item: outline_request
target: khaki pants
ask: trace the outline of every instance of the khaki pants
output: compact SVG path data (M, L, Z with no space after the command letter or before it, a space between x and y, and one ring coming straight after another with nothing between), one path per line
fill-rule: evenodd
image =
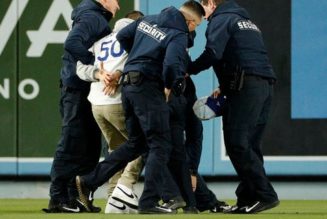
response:
M127 131L125 127L125 119L122 104L113 104L109 105L92 105L92 109L93 115L103 134L107 142L109 147L108 151L110 152L116 149L123 143L127 140ZM113 176L109 180L108 197L111 196L113 190L118 182L132 189L133 185L137 182L140 172L142 168L142 160L140 156L136 159L128 163L124 170L118 172Z

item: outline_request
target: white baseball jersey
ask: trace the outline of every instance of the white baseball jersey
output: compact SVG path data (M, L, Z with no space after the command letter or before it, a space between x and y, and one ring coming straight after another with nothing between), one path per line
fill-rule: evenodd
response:
M111 33L111 34L101 39L94 44L89 50L94 53L95 61L94 65L99 69L100 67L100 63L103 62L103 66L106 71L110 72L114 72L118 70L122 71L125 63L127 59L127 54L120 45L116 38L116 33ZM109 96L104 94L103 90L105 86L103 82L99 81L97 82L92 82L90 91L88 99L93 105L98 105L117 104L121 103L121 87L118 88L116 94L113 96Z

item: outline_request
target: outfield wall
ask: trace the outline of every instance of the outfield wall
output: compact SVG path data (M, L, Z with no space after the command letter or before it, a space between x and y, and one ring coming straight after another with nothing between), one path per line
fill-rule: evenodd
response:
M70 23L70 11L80 0L0 0L0 7L0 122L0 175L48 175L52 158L60 132L60 121L58 104L59 96L59 74L63 49L63 42L67 34ZM327 45L324 41L327 37L327 25L326 20L327 0L312 0L309 5L307 0L274 0L270 1L254 0L239 0L240 4L246 7L262 31L272 63L278 78L275 93L275 99L270 122L264 141L265 166L269 175L327 175L327 85ZM234 175L235 173L226 155L222 138L220 119L204 122L204 144L200 172L206 175ZM146 14L153 14L170 5L180 6L183 0L121 0L122 8L117 17L121 17L135 6ZM213 72L209 70L194 78L199 96L208 95L218 84ZM206 26L205 22L199 28L194 48L190 52L195 59L201 52L205 44L204 34Z

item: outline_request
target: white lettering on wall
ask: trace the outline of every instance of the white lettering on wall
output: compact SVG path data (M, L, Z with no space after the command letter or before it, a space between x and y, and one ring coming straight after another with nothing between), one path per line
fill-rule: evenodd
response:
M19 84L18 88L18 92L20 96L24 99L29 100L36 98L39 93L40 89L38 84L35 80L31 79L25 79ZM25 88L25 87L29 85L32 86L32 92L30 93L26 93Z
M72 26L71 25L71 21L70 17L73 9L71 4L70 4L69 0L54 0L47 13L40 27L37 31L27 31L28 38L32 42L26 54L27 57L41 57L45 49L48 44L63 44L68 34L68 30L66 31L58 31L54 30L55 26L59 19L62 14L68 27Z
M26 7L29 0L12 0L7 12L4 17L0 25L0 55L1 55L15 27L25 8Z
M8 99L10 98L9 85L9 81L10 83L9 79L4 79L3 86L0 84L0 93L3 97L4 99Z
M18 93L20 97L26 100L30 100L34 99L38 96L40 91L40 87L36 80L29 78L22 80L18 85ZM0 86L0 95L5 99L9 99L10 97L10 80L9 78L5 78L3 81L3 86L1 83ZM31 90L32 91L28 92L24 89L29 86L31 86Z

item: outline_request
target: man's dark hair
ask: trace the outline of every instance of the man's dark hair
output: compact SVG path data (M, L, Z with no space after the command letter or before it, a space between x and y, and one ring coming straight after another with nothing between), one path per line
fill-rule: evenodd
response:
M187 1L181 6L187 8L194 12L195 13L200 17L206 16L205 15L205 11L200 3L194 0L191 0Z
M130 12L125 15L125 18L129 18L135 20L136 20L144 16L144 15L141 11L137 11L135 10Z

